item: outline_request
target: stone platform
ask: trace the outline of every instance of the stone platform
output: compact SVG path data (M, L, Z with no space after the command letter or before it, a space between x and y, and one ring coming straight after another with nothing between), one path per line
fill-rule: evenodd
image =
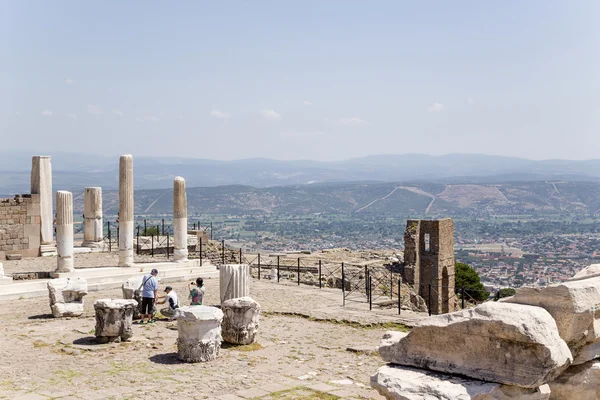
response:
M154 268L159 270L158 278L160 283L194 280L199 277L206 278L215 278L220 275L214 265L206 265L200 266L199 260L189 260L185 262L165 262L137 264L131 267L113 267L79 268L72 272L50 274L54 278L85 278L88 283L88 291L95 291L114 288L120 288L125 280L132 277L148 274ZM14 281L10 284L0 285L0 301L27 298L48 296L47 283L48 279L25 281Z

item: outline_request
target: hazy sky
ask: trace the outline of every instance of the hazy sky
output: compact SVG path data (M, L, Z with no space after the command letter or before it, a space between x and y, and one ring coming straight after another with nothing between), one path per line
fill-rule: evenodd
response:
M418 153L441 154L456 152L495 154L534 158L600 158L600 1L558 1L319 1L191 1L165 2L143 1L0 1L0 149L31 149L33 153L59 150L117 154L186 156L217 159L262 158L334 160L381 153Z

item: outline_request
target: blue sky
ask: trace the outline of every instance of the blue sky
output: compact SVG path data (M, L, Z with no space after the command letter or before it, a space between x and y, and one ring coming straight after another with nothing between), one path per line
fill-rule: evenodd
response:
M534 158L598 159L600 116L600 23L600 1L530 1L290 1L156 2L2 1L0 7L0 150L95 152L101 154L165 155L222 159L251 158L336 160L382 153L484 153Z

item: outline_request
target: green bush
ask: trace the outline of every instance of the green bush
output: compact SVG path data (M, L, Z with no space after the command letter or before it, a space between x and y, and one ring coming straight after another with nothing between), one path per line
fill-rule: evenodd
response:
M455 289L457 293L461 294L461 288L465 288L465 299L468 300L474 299L477 301L485 301L489 296L489 292L486 291L484 286L480 281L480 277L474 268L466 264L457 262L455 265Z

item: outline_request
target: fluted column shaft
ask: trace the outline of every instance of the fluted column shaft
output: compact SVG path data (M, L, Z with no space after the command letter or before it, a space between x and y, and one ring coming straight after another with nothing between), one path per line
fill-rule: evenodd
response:
M219 274L220 272L220 295L221 303L229 299L250 296L249 286L250 280L250 269L248 264L228 264L220 267Z
M84 239L83 246L90 247L100 247L103 240L103 226L102 203L102 189L99 187L87 187L84 191Z
M119 174L119 266L124 267L133 266L133 234L134 228L133 223L134 207L133 188L134 190L133 175L133 156L128 154L120 157Z
M74 270L73 255L73 202L72 193L67 191L57 191L56 196L56 223L57 245L57 272L70 272Z
M188 258L187 235L187 204L185 179L181 177L176 177L174 181L174 261L184 261Z
M53 204L52 175L51 160L50 156L34 156L32 159L31 182L31 194L37 194L40 198L40 243L44 245L54 244L53 231Z

